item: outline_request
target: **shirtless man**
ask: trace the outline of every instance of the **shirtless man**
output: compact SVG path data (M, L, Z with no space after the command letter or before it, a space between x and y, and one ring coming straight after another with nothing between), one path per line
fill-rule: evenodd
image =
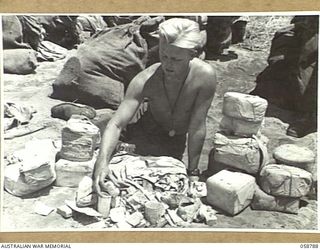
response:
M135 76L129 85L124 99L113 117L108 123L103 135L99 154L95 166L94 173L95 185L99 192L99 181L103 182L109 171L108 164L119 139L121 131L125 128L133 117L144 100L148 100L148 110L137 123L141 133L146 136L151 145L146 145L146 151L136 153L144 155L166 155L181 159L187 142L188 150L188 167L187 171L189 176L198 174L198 164L206 133L206 117L215 92L216 82L215 72L210 65L195 57L198 48L201 41L199 27L196 22L186 19L172 18L159 25L160 40L159 45L160 62L149 67Z

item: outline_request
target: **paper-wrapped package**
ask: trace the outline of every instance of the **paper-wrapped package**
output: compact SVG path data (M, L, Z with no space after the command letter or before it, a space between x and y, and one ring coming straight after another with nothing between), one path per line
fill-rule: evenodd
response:
M289 213L297 214L299 210L299 208L300 198L285 197L275 196L270 195L261 190L257 185L253 199L251 204L251 208L255 210L275 211Z
M245 172L241 170L227 165L217 161L214 159L214 155L215 151L213 147L209 154L208 159L208 166L207 171L206 171L208 176L211 176L221 171L222 170L228 170L234 172Z
M207 187L207 200L209 204L222 210L226 212L231 215L237 214L249 206L253 198L256 183L255 182L255 178L252 176L247 174L236 172L232 172L227 170L223 170L218 173L214 175L207 179L206 183Z
M312 183L312 174L302 169L285 165L271 164L266 166L262 169L260 173L259 184L262 190L269 194L276 196L295 197L301 197L306 195L310 190Z
M30 194L41 189L50 185L54 182L56 178L56 174L54 170L55 157L57 152L57 148L54 145L53 141L49 139L42 140L32 140L26 143L24 149L20 151L19 156L19 161L14 164L7 165L4 170L4 188L10 193L16 196L21 196L25 195Z
M315 160L315 156L313 152L309 149L308 148L292 144L285 144L278 146L274 151L273 155L277 162L277 163L282 164L298 167L307 170L307 172L310 167L310 164L313 164Z
M76 162L63 159L58 160L55 165L56 175L57 175L55 184L56 186L69 187L78 187L78 186L80 182L85 176L92 178L95 161L97 159L93 158L89 161L81 162Z
M221 163L225 164L229 166L243 170L248 173L253 174L257 174L260 168L261 157L263 157L261 153L260 147L265 147L263 144L258 142L259 139L249 138L242 138L235 136L228 136L218 132L215 134L214 141L214 160Z
M235 92L226 92L224 96L222 113L227 116L253 122L260 122L263 120L268 105L268 101L258 96L251 95Z
M224 115L221 120L219 125L219 129L227 134L234 135L242 136L245 137L249 137L253 135L257 135L260 131L261 127L263 126L263 122L264 120L256 122L238 119L238 118L229 117Z
M94 125L87 117L80 115L73 115L68 121L66 125L62 130L62 147L60 153L61 158L66 160L79 162L80 161L89 161L92 159L94 151L96 147L99 140L100 136L99 128Z

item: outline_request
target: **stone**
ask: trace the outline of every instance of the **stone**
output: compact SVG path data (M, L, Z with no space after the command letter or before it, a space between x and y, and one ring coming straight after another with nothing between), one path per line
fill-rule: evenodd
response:
M306 195L309 193L312 183L312 174L302 169L285 165L271 164L266 166L262 169L260 173L259 184L262 190L269 194L276 196L294 197L298 198Z
M247 121L256 122L261 122L265 115L267 108L268 104L267 100L264 99L258 96L250 95L237 92L226 92L224 95L223 104L223 108L222 112L225 116L236 118Z
M222 210L231 215L236 215L250 205L251 201L252 201L255 189L255 178L252 176L247 174L236 172L232 172L227 170L223 170L218 173L208 178L206 182L207 186L207 202L211 205Z

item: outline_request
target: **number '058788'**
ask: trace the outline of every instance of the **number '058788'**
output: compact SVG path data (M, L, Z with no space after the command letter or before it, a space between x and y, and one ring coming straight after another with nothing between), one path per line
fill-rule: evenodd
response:
M304 244L300 244L300 248L307 249L312 248L313 249L318 248L318 244L316 243L317 244L305 243Z

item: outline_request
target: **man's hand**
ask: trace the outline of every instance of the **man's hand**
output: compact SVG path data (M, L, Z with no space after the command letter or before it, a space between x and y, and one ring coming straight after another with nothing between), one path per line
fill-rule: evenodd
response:
M110 170L107 163L105 159L102 159L98 158L95 163L94 170L94 187L97 194L101 196L102 195L101 186L100 188L101 183L104 183L105 177L109 175L110 171Z

